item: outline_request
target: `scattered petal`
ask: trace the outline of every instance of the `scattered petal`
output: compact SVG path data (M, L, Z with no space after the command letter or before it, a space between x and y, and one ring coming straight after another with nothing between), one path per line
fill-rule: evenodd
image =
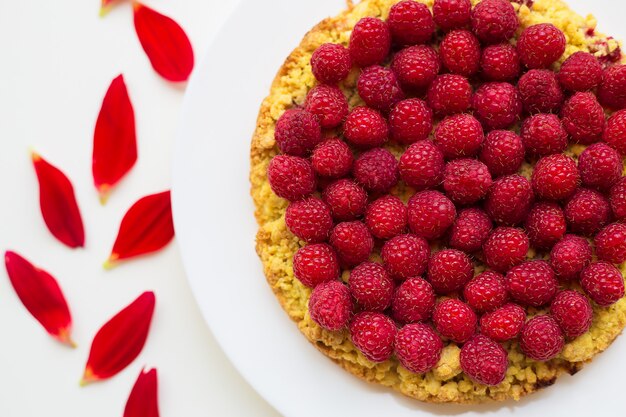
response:
M153 368L148 371L142 370L138 377L134 386L130 394L124 410L124 417L159 417L158 402L158 381L156 368Z

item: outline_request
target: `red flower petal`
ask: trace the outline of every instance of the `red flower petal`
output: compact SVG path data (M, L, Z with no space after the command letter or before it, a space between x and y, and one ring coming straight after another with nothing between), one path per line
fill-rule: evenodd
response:
M160 193L146 196L137 201L126 213L121 223L119 231L110 256L105 264L105 268L112 267L115 262L126 259L158 251L170 242L174 236L174 231L171 207L170 190Z
M106 15L113 6L114 3L118 1L119 0L101 0L100 16L102 17L102 16Z
M158 385L157 370L154 368L146 372L145 369L142 370L137 379L126 404L123 417L159 417L158 402Z
M136 1L133 1L134 15L134 24L139 40L155 71L168 81L178 82L187 80L194 66L194 56L191 44L183 29L172 19Z
M72 248L84 247L85 236L82 218L76 200L73 187L68 178L57 168L48 163L39 155L33 152L31 156L37 175L40 187L40 207L45 223L52 234L63 243Z
M104 324L94 337L82 380L81 385L109 378L115 375L131 363L140 353L146 341L155 306L155 296L153 292L144 292L142 295Z
M133 166L137 159L137 151L135 121L134 111L124 81L121 74L112 81L104 98L100 112L95 126L92 165L94 184L98 191L103 202L104 202L111 188L116 185Z
M76 347L71 338L72 320L69 308L59 285L55 278L47 272L36 267L15 252L7 251L5 255L5 264L10 281L22 303L34 318L39 321L48 333L63 343Z

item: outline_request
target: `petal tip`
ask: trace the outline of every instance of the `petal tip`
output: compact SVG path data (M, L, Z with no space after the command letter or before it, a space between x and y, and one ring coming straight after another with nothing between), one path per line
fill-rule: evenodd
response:
M80 387L84 387L98 380L99 379L95 376L90 368L86 368L82 377L79 383Z
M103 268L106 270L110 270L114 268L117 264L118 262L118 258L119 258L117 254L112 253L109 257L103 264Z

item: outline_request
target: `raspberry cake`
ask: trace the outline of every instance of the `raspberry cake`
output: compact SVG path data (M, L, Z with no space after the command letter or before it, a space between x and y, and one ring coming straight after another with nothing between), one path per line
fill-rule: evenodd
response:
M612 343L626 324L624 281L626 254L626 182L623 159L626 154L626 71L618 42L597 32L594 17L581 18L559 0L516 1L498 0L365 0L315 26L286 60L261 108L251 148L251 182L258 223L257 248L268 282L283 307L313 345L352 374L423 401L464 403L516 399L554 383L562 372L573 374Z

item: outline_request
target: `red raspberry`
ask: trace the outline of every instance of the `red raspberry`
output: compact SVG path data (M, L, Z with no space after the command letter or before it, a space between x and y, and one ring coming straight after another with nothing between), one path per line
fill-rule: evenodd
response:
M520 348L525 355L530 358L539 361L546 361L551 359L560 353L564 345L564 336L556 321L550 315L539 315L529 320L523 327L520 338Z
M602 104L615 110L626 108L626 65L615 65L607 68L604 72L601 84L598 88L598 98Z
M610 202L614 216L619 220L623 220L626 219L626 177L622 177L612 188L610 192Z
M446 299L435 306L432 319L437 330L441 335L458 343L463 343L470 339L476 331L477 323L477 317L473 310L468 305L457 299Z
M381 256L386 269L394 278L401 280L422 275L426 271L430 254L430 248L426 240L417 236L409 234L394 237L386 242L383 246L381 252Z
M483 0L473 8L471 15L472 30L482 42L489 44L503 42L509 40L515 33L519 25L517 14L511 4L508 0Z
M609 263L602 261L590 263L581 273L580 278L581 285L585 292L594 302L603 307L607 307L619 301L624 295L624 279L620 271L616 267Z
M314 149L311 158L312 165L315 173L323 177L334 178L340 178L349 174L352 168L354 158L350 149L345 142L337 138L332 138L323 142Z
M558 204L550 202L538 202L531 210L526 220L525 227L531 243L535 247L539 249L549 249L562 239L565 234L567 226L563 211Z
M356 267L351 271L348 283L350 291L357 303L363 310L372 311L382 311L390 306L394 290L394 283L381 264L370 262L364 262Z
M373 235L377 238L387 240L404 232L407 225L407 209L403 202L398 197L387 195L376 200L369 205L365 214L365 222Z
M387 150L382 148L376 148L363 153L358 157L354 164L353 170L353 174L357 182L363 185L369 191L377 193L386 193L399 181L398 162L393 154Z
M481 333L497 342L505 342L516 338L520 333L525 323L526 317L526 313L524 309L517 304L509 303L498 309L483 315L480 320Z
M462 289L473 277L474 268L471 259L463 252L453 249L444 249L432 255L429 261L428 268L428 278L436 293L445 294Z
M510 81L516 78L520 72L520 61L515 47L508 43L490 46L483 49L480 64L483 76L488 80L495 81Z
M419 92L424 90L433 82L440 70L440 60L438 54L432 47L423 45L407 47L395 54L392 61L391 67L402 87L406 89Z
M400 158L399 165L399 170L402 180L408 185L418 190L422 190L435 187L441 183L444 169L444 158L442 153L439 148L430 141L420 141L411 145Z
M495 386L499 384L505 379L508 366L508 360L507 353L503 347L486 336L481 334L477 334L462 346L460 354L460 362L461 368L467 376L478 383L491 386Z
M359 20L354 27L350 37L349 52L353 63L360 67L366 67L372 65L381 63L386 58L389 53L391 45L391 34L387 23L377 18L371 17L366 17Z
M443 30L446 31L466 27L470 23L471 9L472 6L470 0L435 0L433 6L433 15L435 23Z
M327 204L317 198L312 197L290 203L286 210L285 217L285 221L288 228L295 236L310 243L315 243L322 242L327 240L333 224L330 210Z
M292 201L299 200L312 194L316 186L315 174L311 165L306 159L287 155L277 155L269 163L267 174L272 191L279 197Z
M429 9L426 5L410 0L404 0L397 3L390 8L389 15L387 21L393 40L396 44L403 45L412 45L426 43L431 39L435 30L435 24Z
M348 105L347 100L343 92L338 87L322 84L312 88L307 95L305 103L305 109L312 114L317 117L322 128L333 128L339 126L348 114Z
M443 194L437 191L422 191L413 195L408 203L408 216L409 226L412 232L428 240L433 240L442 237L454 221L456 216L456 210L454 204Z
M340 274L339 264L335 250L329 244L313 244L300 248L295 254L293 258L293 268L294 276L306 286L312 288L324 282L332 281L338 279Z
M343 179L330 184L324 191L322 195L323 200L329 205L333 219L340 221L347 221L354 220L364 214L366 209L368 196L364 189L351 180Z
M563 125L573 141L583 144L588 145L599 141L602 137L605 125L605 116L603 108L598 102L594 94L589 92L580 92L574 94L565 104L561 112L561 116Z
M621 156L616 150L603 143L596 143L585 149L579 157L578 166L583 184L603 191L608 190L621 178L623 168Z
M457 30L447 33L441 42L439 51L444 67L448 69L451 73L462 75L468 77L478 72L480 65L480 61L481 51L478 39L469 30Z
M595 190L585 189L579 189L570 200L566 203L564 212L569 226L572 231L586 236L590 236L594 234L609 222L611 213L610 203L604 196Z
M620 264L626 261L626 224L618 223L614 223L604 228L595 236L594 241L597 255L599 260L602 260L616 264Z
M478 208L468 208L460 211L451 229L449 243L451 247L469 253L478 252L489 235L492 228L492 222L486 213L482 210Z
M562 31L557 28L553 25L548 23L543 23L527 27L521 34L517 43L517 50L519 54L521 62L531 69L538 68L547 68L561 57L565 51L566 43L566 38Z
M540 159L535 166L532 175L532 184L534 192L540 199L555 200L563 200L572 196L580 184L580 177L576 163L572 158L562 154L555 154Z
M394 345L394 341L397 330L396 326L390 318L381 313L367 312L363 312L354 317L349 326L350 333L353 344L358 348L369 361L374 362L383 362L390 358L393 353Z
M476 276L465 286L463 294L466 301L473 310L480 313L492 311L504 305L508 298L507 288L503 276L493 271L486 271Z
M468 205L473 204L484 198L487 194L492 184L492 178L486 165L475 159L458 159L447 163L444 173L444 179L443 186L447 195L455 204L462 205Z
M564 94L559 84L555 74L549 70L534 69L529 71L522 76L518 83L518 88L522 101L527 112L532 113L556 113L560 110L564 100Z
M387 140L389 132L386 120L380 113L373 109L365 107L355 107L348 115L344 123L343 132L346 140L352 144L361 148L371 148L383 145Z
M333 228L330 235L330 243L335 249L342 263L349 267L357 265L367 260L372 252L374 245L374 240L366 226L361 222L357 221L340 223Z
M347 48L338 44L326 43L317 48L315 52L312 54L311 61L312 72L317 80L323 83L333 84L343 80L348 76L351 66L350 54Z
M550 313L561 329L566 337L573 339L587 332L592 324L593 311L591 305L587 298L577 291L571 290L563 290L558 293L552 302L550 308Z
M467 78L459 75L451 74L444 74L437 77L430 86L427 97L428 104L436 114L443 116L457 113L461 113L465 111L470 107L472 92L472 88Z
M626 157L626 110L622 110L615 113L608 119L603 138L606 143L615 149L624 157Z
M358 94L368 106L387 113L394 105L404 98L404 94L401 89L395 74L391 69L377 65L373 65L362 70L357 83Z
M486 200L485 209L488 214L496 223L504 225L516 225L522 222L526 217L529 211L533 201L533 192L530 182L525 178L519 175L512 175L497 179L493 184Z
M394 107L389 116L389 124L392 138L396 141L402 144L408 144L428 138L433 128L433 113L423 100L413 98L401 101Z
M410 278L401 283L394 294L392 302L392 311L394 319L402 323L413 323L426 320L430 318L435 305L436 297L431 285L425 280L421 278Z
M311 113L302 109L290 109L283 113L276 123L275 134L275 140L278 147L282 153L297 156L305 156L323 140L321 133L321 129L320 124L315 116Z
M488 168L494 177L509 175L516 173L521 167L524 160L525 150L523 143L520 137L513 132L505 130L494 130L487 134L483 143L480 159Z
M590 53L580 51L573 54L562 63L558 76L558 79L563 88L570 91L583 91L590 90L599 85L602 79L603 69L598 59Z
M443 343L439 337L430 326L420 323L410 324L405 326L397 332L395 342L395 353L402 366L414 373L423 374L431 370L439 361L443 347Z
M484 134L482 126L478 120L472 116L467 114L457 114L446 118L437 126L434 136L434 141L443 153L445 158L450 159L473 156L477 154L484 140Z
M542 260L526 261L514 267L507 272L506 277L507 288L512 298L521 303L529 306L538 307L549 303L554 297L558 288L558 284L554 272L549 264Z
M495 82L493 83L485 83L476 91L472 98L472 105L475 110L475 116L483 123L484 127L490 130L499 129L505 129L511 126L519 120L522 110L522 103L517 89L512 84L501 82Z
M337 331L341 330L347 326L352 314L353 304L349 290L344 284L338 281L329 281L321 284L314 288L309 299L309 313L312 320L323 328L330 331Z
M491 234L485 242L483 246L483 250L486 264L491 268L502 273L506 272L514 266L524 261L528 252L530 244L528 236L520 229L508 227L497 227Z
M563 152L566 148L568 143L568 136L561 123L560 119L555 114L537 114L528 118L523 122L521 130L521 135L525 148L531 155L542 156Z
M557 277L562 281L568 281L577 280L581 271L592 261L592 248L586 239L575 235L566 235L561 241L555 244L550 253L550 263Z

